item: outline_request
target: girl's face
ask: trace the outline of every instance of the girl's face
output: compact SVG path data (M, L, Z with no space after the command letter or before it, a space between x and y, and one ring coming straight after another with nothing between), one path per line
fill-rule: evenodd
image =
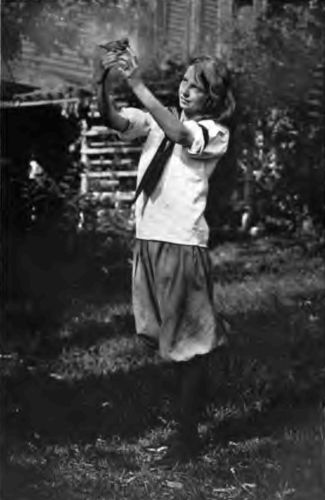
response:
M200 82L196 75L196 72L194 66L190 66L184 75L179 87L179 104L181 109L183 110L186 117L193 119L202 115L206 107L208 96L202 82Z

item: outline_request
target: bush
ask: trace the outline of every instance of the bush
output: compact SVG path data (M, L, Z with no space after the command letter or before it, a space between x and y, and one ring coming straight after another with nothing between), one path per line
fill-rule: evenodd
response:
M2 132L3 149L2 154L10 160L5 170L3 187L5 195L1 213L3 237L3 276L5 285L3 291L7 303L14 301L21 304L22 309L29 311L27 322L25 319L25 328L34 328L41 316L44 320L44 325L55 320L62 308L63 297L61 293L68 280L60 267L73 253L78 220L78 205L80 165L78 159L78 141L80 133L78 120L75 115L64 116L60 107L50 106L17 108L6 110L3 119L4 126Z
M324 181L322 150L324 95L319 89L323 88L324 67L320 68L319 63L322 58L321 32L324 27L325 8L322 2L315 1L295 4L281 2L281 8L271 9L267 16L259 19L255 32L242 32L236 26L232 28L232 48L231 61L236 74L239 111L239 183L244 179L243 170L250 168L253 174L255 213L256 217L265 222L273 220L271 225L287 230L296 228L307 213L318 226L324 215L323 185ZM312 96L318 92L318 100Z

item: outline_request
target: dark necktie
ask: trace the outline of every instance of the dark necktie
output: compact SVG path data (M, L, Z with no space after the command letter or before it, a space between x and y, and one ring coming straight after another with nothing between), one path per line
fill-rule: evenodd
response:
M156 188L162 175L164 168L172 153L175 143L166 137L165 135L162 141L145 172L137 188L133 200L133 204L141 193L142 191L149 198ZM206 127L200 124L199 125L202 130L205 146L209 140L209 133ZM175 116L179 118L180 114L179 110L176 108L168 108Z
M172 153L175 143L170 140L165 136L146 170L138 186L134 197L133 202L135 202L140 194L144 192L148 198L153 193L157 186L161 177L165 166Z

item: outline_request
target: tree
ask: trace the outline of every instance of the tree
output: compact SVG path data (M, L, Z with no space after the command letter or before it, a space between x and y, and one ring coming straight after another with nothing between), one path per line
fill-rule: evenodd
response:
M243 149L246 153L245 162L253 166L255 181L255 203L263 206L263 218L267 211L277 217L285 217L295 223L300 217L303 210L308 211L316 220L320 221L324 213L324 195L323 191L324 173L324 162L321 136L324 132L324 65L320 64L324 51L325 4L318 0L309 2L270 2L271 7L264 17L260 18L254 32L241 32L235 25L232 34L232 62L238 77L239 98L242 129L241 140ZM257 137L261 137L262 145L258 144Z

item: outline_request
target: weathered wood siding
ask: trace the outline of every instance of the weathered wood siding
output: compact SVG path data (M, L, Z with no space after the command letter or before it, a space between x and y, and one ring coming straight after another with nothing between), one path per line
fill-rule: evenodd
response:
M253 0L249 2L239 3L234 0L157 0L149 9L140 11L137 20L128 18L127 12L121 12L121 29L112 21L107 29L105 36L117 37L129 31L133 42L137 44L144 59L158 56L163 51L183 59L199 52L203 52L219 54L231 47L231 40L229 36L229 28L233 23L235 19L241 16L243 22L250 30L254 25L253 21L266 7L266 0ZM22 54L12 68L16 81L26 83L44 88L49 86L49 80L52 84L63 82L74 85L87 86L91 85L92 68L91 59L84 59L82 51L82 43L88 44L88 48L95 46L95 35L98 19L87 15L81 10L76 21L79 33L77 47L63 47L61 54L53 51L49 54L40 54L32 42L24 40Z

